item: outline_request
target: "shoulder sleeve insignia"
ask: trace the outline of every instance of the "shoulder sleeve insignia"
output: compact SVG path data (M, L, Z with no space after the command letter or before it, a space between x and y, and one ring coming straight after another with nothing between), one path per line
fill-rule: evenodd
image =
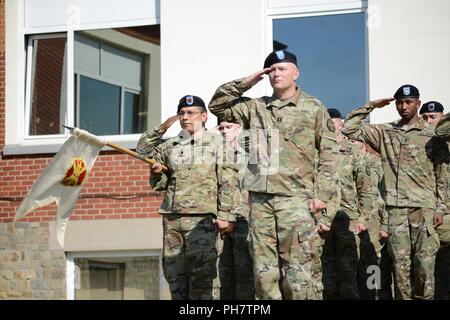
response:
M336 129L335 128L334 122L330 119L327 120L327 125L328 129L332 132L335 132Z

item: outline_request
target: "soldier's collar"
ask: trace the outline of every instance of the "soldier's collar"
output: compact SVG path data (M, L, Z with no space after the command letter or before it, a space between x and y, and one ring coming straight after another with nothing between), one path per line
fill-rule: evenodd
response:
M276 97L274 93L268 101L268 105L271 106L278 108L281 108L289 105L293 105L296 106L298 102L301 95L301 91L300 88L296 87L296 92L294 96L288 99L284 100L282 100Z
M400 129L406 131L414 129L422 130L427 127L429 126L427 122L420 117L417 123L410 125L404 125L402 119L398 120L393 123L393 126L398 129Z

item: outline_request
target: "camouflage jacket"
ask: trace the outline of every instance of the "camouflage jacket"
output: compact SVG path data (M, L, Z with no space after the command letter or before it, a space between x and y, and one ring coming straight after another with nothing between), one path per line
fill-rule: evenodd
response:
M153 152L156 146L160 145L165 141L162 137L166 130L162 130L161 126L158 126L153 129L149 130L142 134L139 140L137 145L136 152L146 157L153 158Z
M367 223L371 212L368 207L362 204L371 200L370 193L371 186L370 175L367 174L365 162L365 154L358 146L347 139L343 139L339 144L338 170L340 186L340 203L339 210L335 217L338 218L345 218L354 220L358 220L362 223Z
M437 137L447 140L449 140L450 136L450 113L447 113L445 118L441 119L438 123L435 128L435 133Z
M436 181L434 164L431 158L433 149L431 140L434 134L430 127L421 117L418 123L408 126L402 124L401 120L390 123L377 125L363 124L363 119L375 108L369 104L352 111L347 117L342 133L350 138L369 144L373 149L381 154L382 165L384 173L382 195L387 206L404 207L418 207L435 209L437 200L436 195Z
M153 173L150 178L151 186L156 190L167 190L160 209L160 213L199 214L214 213L220 220L234 221L237 213L240 209L240 197L238 171L238 166L228 159L223 149L223 141L222 136L207 132L204 128L191 136L184 134L169 139L154 148L154 159L169 168L168 172L159 174Z
M295 96L286 100L279 100L275 96L252 99L240 96L251 87L244 85L243 78L221 85L216 91L209 105L210 111L222 121L236 122L242 125L245 129L249 129L250 138L249 161L243 186L250 191L304 197L308 199L315 197L327 203L335 196L335 186L338 182L335 163L338 148L334 131L334 126L326 109L319 100L303 92L298 89ZM315 151L318 151L318 170L315 182Z
M449 142L436 137L442 143L442 147L439 149L439 153L435 152L433 154L436 165L437 189L438 200L438 204L439 212L443 213L447 215L450 214L450 171L449 173L450 167L449 165L450 161Z
M372 153L370 152L366 152L365 155L366 172L370 177L371 182L370 195L370 200L359 203L363 206L367 206L365 210L371 211L370 217L371 221L375 224L377 229L380 228L380 230L388 232L388 215L385 206L384 201L381 195L380 191L382 187L383 177L383 170L381 162L381 158L379 154Z

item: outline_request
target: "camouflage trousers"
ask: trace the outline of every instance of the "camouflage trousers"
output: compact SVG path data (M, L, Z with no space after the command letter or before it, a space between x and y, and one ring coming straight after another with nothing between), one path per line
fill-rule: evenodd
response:
M435 278L434 280L435 259L436 253L439 248L439 239L438 235L433 227L433 216L436 210L424 208L394 207L386 207L389 217L389 238L388 243L389 252L393 261L395 289L395 298L399 300L410 299L414 298L421 299L432 299L434 295Z
M307 200L303 198L262 193L250 192L249 196L250 210L250 229L256 293L259 299L316 299L318 292L323 290L321 280L316 278L317 265L312 262L318 248L315 222L309 211Z
M444 218L444 223L436 229L440 238L441 246L436 256L435 277L435 299L444 300L450 300L450 215L447 214Z
M249 231L248 222L244 217L237 217L233 233L226 235L223 239L219 236L217 240L218 262L218 277L214 282L214 297L223 300L255 300L255 295L253 271L253 262L250 253L250 244L248 234Z
M380 226L379 222L371 221L366 224L368 231L361 240L358 282L359 286L359 295L360 299L369 300L373 300L377 299L382 300L392 300L392 261L389 255L386 240L384 243L380 243L379 236ZM379 282L376 287L369 286L368 281L372 272L377 272L373 268L374 266L379 268Z
M359 299L358 286L358 264L360 252L360 239L356 232L356 225L357 221L343 218L335 218L332 223L331 230L324 235L325 242L322 257L324 296L324 299Z
M381 256L379 264L380 268L380 288L378 292L378 300L393 300L392 283L393 285L393 265L392 260L389 254L387 241L382 248L381 252Z
M169 285L172 299L175 300L186 299L195 300L208 300L212 299L212 292L213 280L217 275L216 266L217 255L216 246L216 235L215 226L213 222L214 215L210 214L200 215L195 215L165 214L163 217L163 256L162 260L164 275Z

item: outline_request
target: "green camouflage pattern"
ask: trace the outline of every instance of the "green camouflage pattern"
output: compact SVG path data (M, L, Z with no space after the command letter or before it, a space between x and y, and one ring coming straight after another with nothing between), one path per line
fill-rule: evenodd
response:
M367 202L371 200L371 181L366 169L365 154L361 147L347 139L343 139L339 143L338 171L340 186L340 205L331 225L331 231L325 234L325 241L322 258L323 270L324 299L359 299L358 286L358 263L360 255L360 236L356 232L356 223L362 223L366 224L369 219L371 212L367 206L361 206L360 202Z
M213 297L213 280L217 274L216 266L217 254L215 243L216 243L216 235L215 226L213 223L213 215L189 215L167 214L163 216L163 257L162 259L164 275L169 285L171 296L173 300L211 300Z
M223 140L221 136L201 129L192 136L182 135L169 139L154 148L155 160L168 167L168 172L154 173L150 178L151 186L156 190L167 190L159 212L165 214L170 213L187 214L214 213L220 220L234 221L241 202L240 197L238 167L228 159L223 148Z
M316 274L319 270L317 264L313 262L318 253L318 237L315 222L309 211L305 198L253 192L249 192L250 211L249 232L250 232L254 265L255 286L257 297L264 300L273 299L317 299L323 289L322 283Z
M401 120L390 123L376 125L364 124L363 120L375 108L370 105L366 105L353 111L347 116L342 133L350 138L364 142L381 154L382 165L384 173L382 195L386 206L427 208L436 209L436 183L434 167L431 157L433 150L430 141L434 134L433 129L421 117L416 124L408 126L402 124Z
M389 217L389 252L393 260L395 280L395 298L399 300L414 299L432 299L434 295L435 279L434 280L435 261L435 257L440 245L438 235L433 227L433 216L436 210L425 208L403 208L386 206Z
M244 181L244 187L250 191L291 196L301 196L307 198L317 198L328 204L336 195L334 187L337 183L335 160L337 152L337 146L333 124L326 109L319 100L299 90L293 98L285 100L278 99L274 96L252 99L241 96L251 87L245 85L242 78L220 86L216 91L209 105L210 111L222 121L234 122L242 125L244 129L250 129L250 149L248 169ZM321 219L329 225L331 221L327 216L325 212ZM318 166L317 175L314 171L317 150Z
M435 132L436 136L443 139L448 140L450 139L450 113L447 113L445 117L440 120L437 124L435 128Z
M255 284L253 274L253 262L250 253L250 246L248 220L241 216L236 219L235 225L233 233L225 235L222 240L219 236L217 241L218 255L218 281L216 285L218 292L214 294L222 300L255 300Z
M165 141L162 137L165 132L161 127L162 126L158 126L154 128L143 133L140 138L137 145L136 152L141 155L149 158L153 158L153 154L155 147L161 144Z

